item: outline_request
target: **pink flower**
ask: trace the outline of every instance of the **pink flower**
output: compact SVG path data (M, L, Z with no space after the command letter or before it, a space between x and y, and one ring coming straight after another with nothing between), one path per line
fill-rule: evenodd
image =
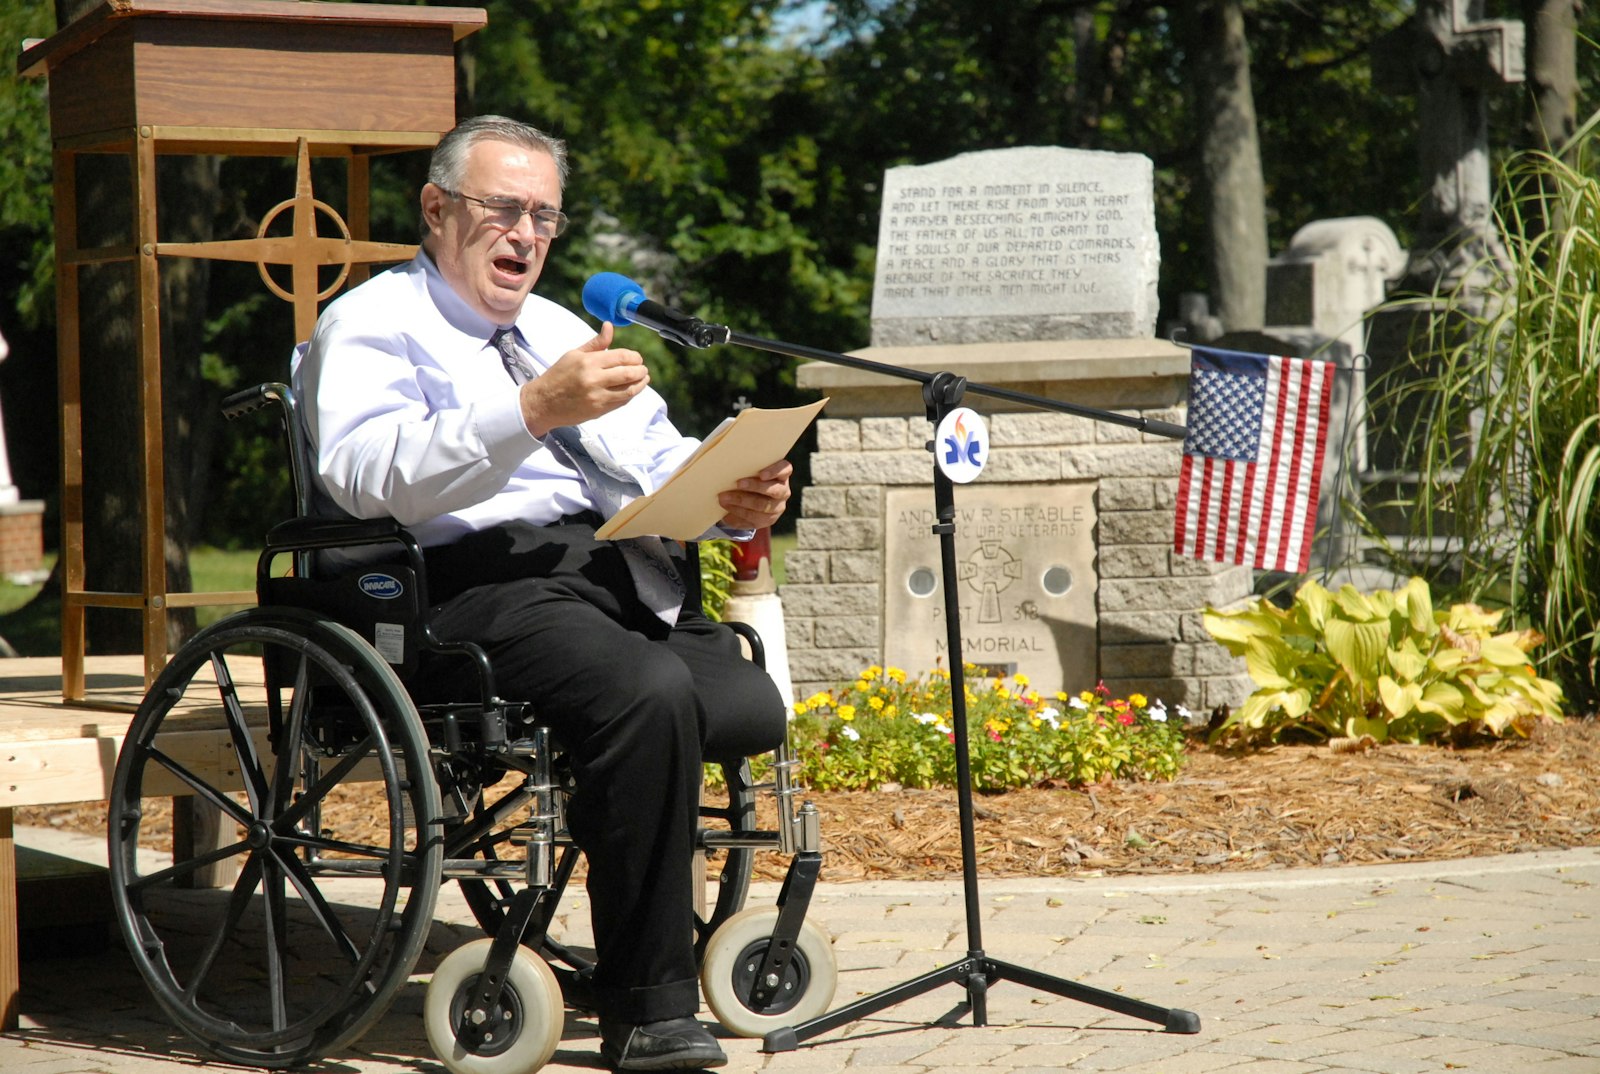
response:
M1116 716L1119 723L1125 726L1132 725L1135 721L1135 717L1131 712L1123 711Z
M991 729L988 732L990 739L997 742L1001 741L1001 737L1000 733Z

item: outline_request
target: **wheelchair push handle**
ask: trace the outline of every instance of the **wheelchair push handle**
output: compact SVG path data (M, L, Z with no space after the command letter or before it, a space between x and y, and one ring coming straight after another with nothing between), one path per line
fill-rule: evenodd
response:
M289 390L285 384L270 382L253 386L234 393L224 398L221 404L222 413L230 421L254 412L269 404L283 402Z

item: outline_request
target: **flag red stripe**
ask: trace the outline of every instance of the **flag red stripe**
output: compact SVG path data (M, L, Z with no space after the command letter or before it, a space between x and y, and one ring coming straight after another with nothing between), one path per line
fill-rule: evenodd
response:
M1270 410L1264 417L1265 449L1267 476L1261 508L1253 522L1262 539L1257 549L1253 565L1258 568L1266 568L1275 562L1278 544L1278 534L1273 524L1276 513L1272 502L1279 496L1280 467L1277 447L1283 440L1283 398L1287 383L1287 371L1281 362L1269 359L1269 378L1276 376L1277 384L1269 389Z
M1296 508L1301 499L1298 495L1305 442L1305 420L1310 400L1308 391L1309 371L1302 360L1283 359L1285 375L1295 386L1293 405L1294 420L1287 439L1289 467L1279 524L1283 536L1276 561L1277 570L1288 569L1291 557L1298 559L1301 531L1299 514Z
M1187 536L1187 525L1189 525L1189 482L1194 479L1195 456L1185 455L1183 464L1178 470L1178 524L1173 529L1173 551L1181 555L1189 555L1189 549L1183 545Z
M1326 433L1330 415L1333 390L1334 364L1326 362L1321 370L1316 422L1312 428L1314 436L1311 448L1311 470L1308 494L1305 498L1303 509L1305 524L1305 532L1309 535L1314 533L1326 442ZM1301 549L1297 570L1303 572L1308 569L1313 541L1307 538Z

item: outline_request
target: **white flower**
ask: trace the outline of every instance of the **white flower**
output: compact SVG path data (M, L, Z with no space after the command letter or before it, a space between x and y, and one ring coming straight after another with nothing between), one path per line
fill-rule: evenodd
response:
M1086 711L1089 706L1080 696L1074 695L1068 701L1069 706L1080 711Z
M1164 703L1161 699L1157 699L1154 705L1150 707L1147 711L1148 716L1154 721L1163 723L1167 721L1168 715Z
M932 713L920 713L912 715L912 719L920 724L925 725L933 724L938 721L939 717Z
M1180 703L1177 707L1177 712L1180 718L1186 723L1193 722L1193 715L1189 709Z
M1054 728L1059 728L1059 724L1058 719L1060 714L1058 710L1053 707L1044 707L1039 710L1038 714L1039 718L1047 722Z
M852 741L859 741L860 735L858 731L853 727L846 725L842 730L843 736Z
M942 723L934 724L936 732L937 731L944 734L952 734L952 729Z

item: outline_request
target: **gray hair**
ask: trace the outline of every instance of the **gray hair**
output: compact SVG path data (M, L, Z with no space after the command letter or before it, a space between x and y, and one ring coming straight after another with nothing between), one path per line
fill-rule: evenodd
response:
M427 181L450 191L458 191L464 176L468 154L473 147L484 141L499 141L547 153L556 165L559 183L564 187L568 174L567 148L564 141L523 122L496 115L483 115L464 120L443 136L434 149L430 160ZM429 232L425 221L422 229L425 237Z

